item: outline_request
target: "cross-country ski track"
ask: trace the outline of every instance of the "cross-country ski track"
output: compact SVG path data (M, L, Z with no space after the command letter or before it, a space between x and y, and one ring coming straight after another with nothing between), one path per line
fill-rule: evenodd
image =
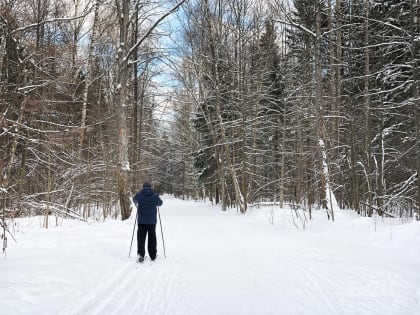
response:
M420 223L402 223L398 220L388 220L358 217L353 211L338 211L335 222L328 221L325 212L317 211L313 220L307 223L304 230L298 218L294 218L298 228L294 225L291 211L271 207L252 209L245 215L238 214L234 208L225 212L207 202L182 201L163 195L164 205L160 209L161 213L167 258L164 257L160 227L157 225L158 245L158 258L154 263L148 259L142 264L136 263L136 237L130 259L128 254L135 218L126 221L110 220L88 224L72 220L66 220L47 230L40 228L41 218L17 220L15 226L18 243L10 244L6 258L0 264L2 276L0 314L121 315L175 314L186 315L260 314L383 315L419 315L420 303Z

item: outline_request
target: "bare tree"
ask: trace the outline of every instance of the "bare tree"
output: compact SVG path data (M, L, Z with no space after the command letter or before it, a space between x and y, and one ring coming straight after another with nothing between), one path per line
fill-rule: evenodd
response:
M100 4L99 0L96 0L94 4L94 16L92 24L92 33L91 35L88 49L88 53L86 69L84 86L81 118L80 135L79 148L79 152L80 158L82 155L83 145L86 126L87 107L88 99L88 95L89 89L92 83L93 77L94 57L93 59L95 43L97 38L97 31L99 16L99 4Z
M130 12L130 0L116 0L116 5L119 24L119 42L117 52L117 74L116 78L117 94L116 115L118 134L118 148L119 156L117 180L118 182L118 192L121 211L121 216L123 220L129 218L131 213L130 204L130 193L128 183L130 166L129 163L128 147L129 145L127 111L128 105L130 69L131 64L130 59L136 50L150 35L155 28L168 16L177 10L185 0L181 1L172 8L158 18L138 40L134 45L130 46L129 31L133 21L132 18L137 16L137 12Z

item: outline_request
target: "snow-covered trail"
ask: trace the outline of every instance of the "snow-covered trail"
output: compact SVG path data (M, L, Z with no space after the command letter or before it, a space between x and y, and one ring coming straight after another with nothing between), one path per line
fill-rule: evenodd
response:
M224 213L203 203L184 202L165 196L161 210L167 257L163 257L162 243L158 226L158 258L156 262L134 263L136 242L133 243L132 258L127 258L134 221L117 221L88 225L75 222L65 223L62 227L45 230L20 224L23 232L18 233L19 243L9 248L7 259L0 263L1 280L0 285L0 314L60 314L65 315L128 314L207 314L211 315L236 314L341 314L415 315L420 308L420 225L416 223L400 226L387 226L379 224L376 231L370 219L353 217L352 212L338 214L334 224L319 216L304 230L297 230L291 223L290 211L277 211L274 225L269 224L269 212L253 210L248 215L238 215L233 211Z

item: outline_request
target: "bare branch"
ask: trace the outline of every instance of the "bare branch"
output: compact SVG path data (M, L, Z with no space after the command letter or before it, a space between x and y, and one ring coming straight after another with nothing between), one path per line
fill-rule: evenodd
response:
M150 35L155 28L167 17L178 10L178 8L187 0L182 0L169 11L164 14L159 18L155 21L155 22L143 36L143 37L139 39L135 45L133 45L125 57L126 61L134 52ZM134 62L133 62L131 63L136 63Z
M42 21L38 23L35 23L21 27L15 29L10 33L12 34L29 29L37 26L42 25L49 23L64 22L62 21L67 22L85 18L89 13L90 12L86 12L85 14L79 16L68 18L55 18Z

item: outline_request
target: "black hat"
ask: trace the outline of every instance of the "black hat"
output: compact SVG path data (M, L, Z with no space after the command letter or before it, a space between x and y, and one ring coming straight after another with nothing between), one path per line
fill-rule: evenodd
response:
M143 188L147 188L145 187L151 188L152 186L150 182L146 181L145 181L143 185Z

